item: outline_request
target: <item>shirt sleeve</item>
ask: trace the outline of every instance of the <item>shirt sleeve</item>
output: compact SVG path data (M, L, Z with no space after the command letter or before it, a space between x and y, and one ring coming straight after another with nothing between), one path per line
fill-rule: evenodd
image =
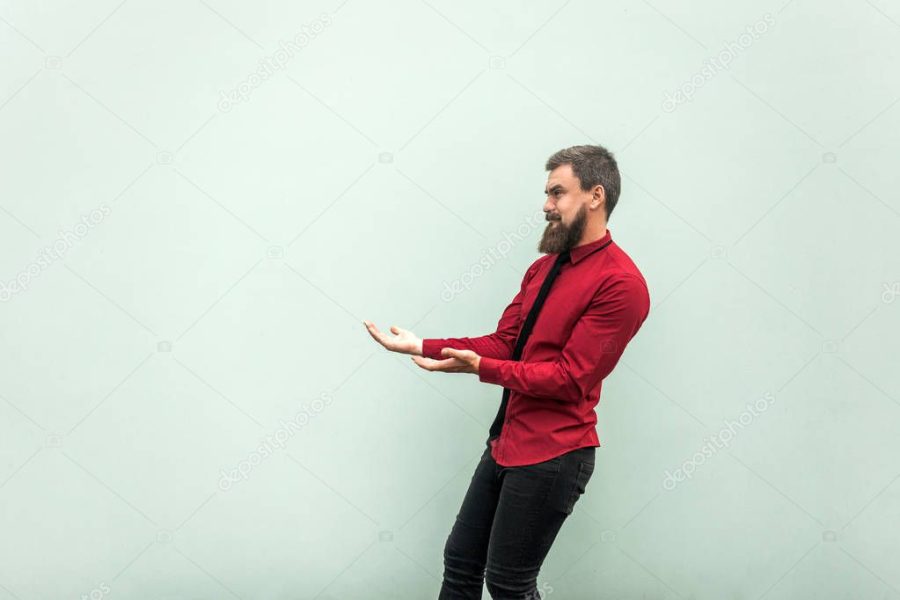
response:
M528 362L482 357L479 369L479 381L496 384L529 396L569 402L580 401L613 370L630 339L636 334L649 312L649 295L644 281L633 275L623 275L600 287L588 307L573 328L570 337L557 360Z
M521 307L526 287L537 270L537 266L541 261L540 257L529 268L524 275L519 291L504 310L498 322L496 332L478 337L442 338L423 338L422 343L422 356L441 360L447 358L441 355L441 350L446 347L462 350L471 350L482 357L490 357L498 359L510 359L524 318L521 314Z

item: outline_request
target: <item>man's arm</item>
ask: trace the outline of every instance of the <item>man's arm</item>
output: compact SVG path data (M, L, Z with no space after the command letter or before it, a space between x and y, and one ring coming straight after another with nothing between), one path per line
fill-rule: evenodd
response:
M541 259L539 257L529 268L525 274L519 291L503 312L498 322L497 328L494 333L478 337L444 338L423 338L422 343L422 356L428 358L439 359L446 359L441 354L441 350L446 347L462 350L471 350L482 357L490 357L498 359L511 359L517 337L524 317L521 313L522 302L527 284L533 276Z
M480 360L479 381L493 383L532 396L568 402L577 402L612 371L624 351L626 345L639 329L649 312L649 295L644 282L634 275L618 276L600 288L589 306L576 324L559 358L555 361L526 362L484 357Z

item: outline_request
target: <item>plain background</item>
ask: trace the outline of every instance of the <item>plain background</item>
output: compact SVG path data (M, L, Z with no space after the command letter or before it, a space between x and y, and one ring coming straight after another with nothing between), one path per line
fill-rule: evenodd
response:
M900 318L899 109L900 7L890 1L594 2L585 1L329 2L146 1L38 2L2 0L0 15L0 349L0 599L421 599L437 597L446 539L503 392L468 375L429 373L373 344L361 320L409 328L422 338L489 334L537 254L546 158L564 146L600 142L616 154L623 174L623 193L608 227L649 280L651 315L604 386L598 411L600 443L594 477L547 559L538 584L550 599L900 599L900 372L896 367ZM251 77L265 61L282 60L291 40L298 44L265 81Z

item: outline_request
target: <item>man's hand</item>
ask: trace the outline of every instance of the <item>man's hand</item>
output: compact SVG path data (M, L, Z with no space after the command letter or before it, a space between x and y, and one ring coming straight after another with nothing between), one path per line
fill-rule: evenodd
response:
M422 352L422 340L414 335L411 331L395 326L391 326L390 331L396 336L392 337L378 330L374 323L364 320L363 322L371 336L384 347L390 351L421 356Z
M437 360L414 355L412 359L416 364L424 369L431 371L437 371L457 373L469 373L478 374L479 370L481 357L471 350L459 350L452 348L443 348L441 354L449 358L442 360Z

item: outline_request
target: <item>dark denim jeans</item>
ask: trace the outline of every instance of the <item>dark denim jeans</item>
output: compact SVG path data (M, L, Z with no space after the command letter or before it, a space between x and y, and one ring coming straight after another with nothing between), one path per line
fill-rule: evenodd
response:
M594 468L596 447L579 448L544 462L518 467L502 467L495 462L487 446L474 473L460 510L444 547L444 568L443 581L438 600L481 599L484 583L493 599L541 599L536 583L540 568L563 523L586 488Z

